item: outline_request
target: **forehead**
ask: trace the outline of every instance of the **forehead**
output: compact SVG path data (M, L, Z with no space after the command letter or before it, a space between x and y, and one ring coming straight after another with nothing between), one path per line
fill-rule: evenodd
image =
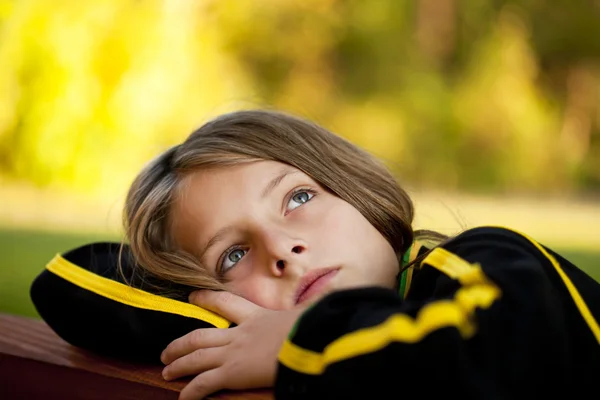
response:
M199 170L192 173L185 178L174 201L173 207L172 227L175 239L185 250L192 251L197 248L199 241L206 240L203 236L207 232L213 232L241 215L249 212L254 204L262 200L263 192L268 185L273 183L273 179L284 174L307 177L303 172L289 165L274 161L256 161L232 166Z
M230 166L210 168L196 171L187 176L182 183L180 190L180 194L179 199L184 201L186 197L193 196L201 196L203 200L208 200L229 194L243 192L258 192L262 191L264 187L276 177L283 175L294 174L304 175L301 171L287 164L274 161L254 161Z

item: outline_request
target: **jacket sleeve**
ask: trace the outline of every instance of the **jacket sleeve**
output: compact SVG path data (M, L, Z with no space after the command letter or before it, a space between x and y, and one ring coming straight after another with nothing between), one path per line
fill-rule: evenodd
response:
M600 328L577 289L552 255L535 241L514 232L497 228L481 228L466 232L448 243L431 251L421 264L423 268L434 268L441 272L430 297L412 301L410 293L404 301L392 290L372 287L335 292L325 297L302 316L281 349L275 391L276 399L365 398L401 398L413 394L422 398L444 397L477 398L554 398L559 394L574 394L577 370L574 365L582 361L574 354L585 345L594 355L587 359L598 363L596 369L600 368ZM586 284L598 286L590 277Z

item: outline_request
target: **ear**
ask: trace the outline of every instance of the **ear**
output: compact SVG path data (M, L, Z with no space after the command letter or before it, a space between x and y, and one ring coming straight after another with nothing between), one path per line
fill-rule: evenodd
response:
M225 328L230 326L230 322L214 313L186 302L188 293L177 287L184 301L166 297L157 292L152 282L145 279L132 281L131 285L126 283L118 269L119 258L126 277L131 277L135 266L128 246L124 245L121 253L119 243L98 242L81 246L63 254L57 254L33 282L30 289L31 299L42 319L63 339L73 345L101 354L119 358L160 363L160 354L170 342L196 329L203 328Z

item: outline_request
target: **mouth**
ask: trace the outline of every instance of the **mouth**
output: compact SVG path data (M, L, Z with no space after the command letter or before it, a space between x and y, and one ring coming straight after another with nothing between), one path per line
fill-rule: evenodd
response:
M294 295L294 301L296 305L304 302L322 291L330 280L336 275L340 268L335 268L323 268L309 271L302 277Z

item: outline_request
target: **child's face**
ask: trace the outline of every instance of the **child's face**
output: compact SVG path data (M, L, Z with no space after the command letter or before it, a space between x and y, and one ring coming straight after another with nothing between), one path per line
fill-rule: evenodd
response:
M288 309L314 302L332 290L361 286L376 286L393 287L398 270L398 261L390 244L353 206L325 190L306 174L286 164L270 161L258 161L252 163L195 172L182 188L174 207L173 227L178 244L185 250L200 257L203 264L225 278L227 289L263 307L271 309Z

